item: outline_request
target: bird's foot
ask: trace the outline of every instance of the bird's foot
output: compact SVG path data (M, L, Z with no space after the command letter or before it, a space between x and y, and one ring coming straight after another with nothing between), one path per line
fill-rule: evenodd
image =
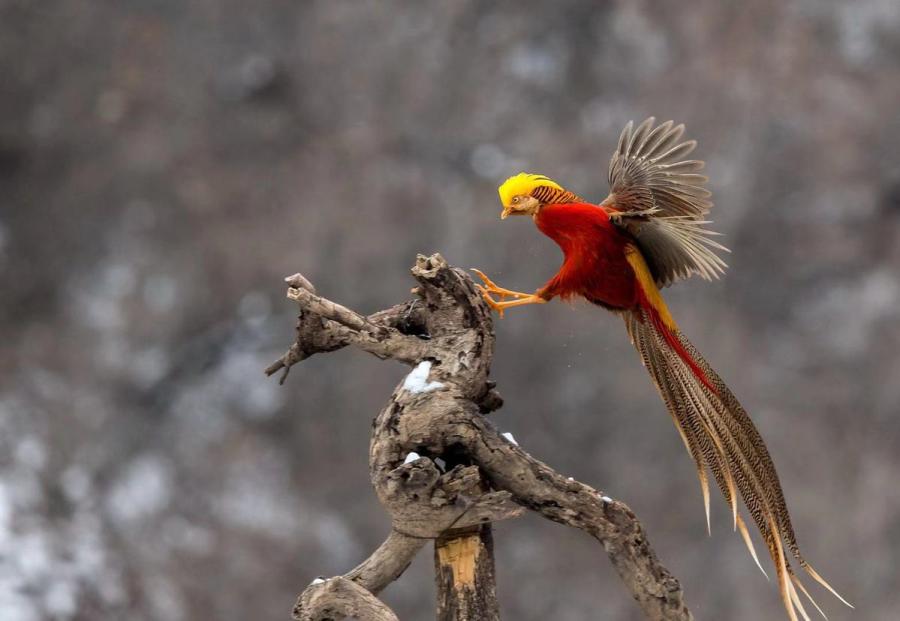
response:
M503 302L494 299L489 291L484 286L476 284L476 287L489 307L496 311L501 319L504 315L504 307L502 306Z
M479 291L482 295L486 303L502 318L506 307L511 304L505 300L508 297L513 297L517 301L535 297L531 294L523 293L510 290L499 286L495 283L480 270L472 268L472 271L483 281L483 285L476 285ZM494 295L498 296L500 300L493 298Z
M518 292L500 287L495 283L480 270L474 268L470 269L483 281L483 286L480 286L482 291L486 291L492 294L500 296L502 302L507 297L511 297L519 299L529 297L533 294Z
M542 304L548 301L537 294L528 294L524 297L518 299L506 301L497 301L491 296L490 291L480 285L476 285L481 293L486 303L493 309L498 312L499 316L502 318L507 308L532 304Z
M502 318L506 309L512 307L530 304L545 303L547 300L536 294L529 294L514 291L500 287L491 280L482 272L476 269L471 269L484 281L483 285L475 284L486 303ZM513 297L513 300L506 300L507 297ZM494 298L495 295L499 297L499 300Z

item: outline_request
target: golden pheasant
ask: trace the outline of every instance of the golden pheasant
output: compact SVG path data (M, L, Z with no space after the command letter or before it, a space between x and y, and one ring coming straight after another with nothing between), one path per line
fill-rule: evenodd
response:
M821 612L793 570L785 547L809 575L850 606L801 556L775 466L756 427L728 387L679 330L660 293L659 289L696 273L706 279L717 278L727 266L715 252L728 250L713 240L704 217L712 208L711 193L703 187L708 179L699 173L704 162L685 159L695 148L696 141L683 141L684 126L669 121L654 127L653 117L635 127L630 122L621 134L609 167L610 194L599 204L590 203L543 175L522 173L508 179L499 187L503 218L512 215L531 215L539 230L556 242L565 255L559 272L532 295L501 288L478 270L473 270L485 281L481 291L489 305L501 314L512 307L580 296L623 317L631 340L653 380L697 468L709 527L709 496L707 467L731 508L735 530L739 530L755 562L760 565L747 528L737 509L738 492L765 542L775 567L783 603L792 621L797 621L797 612L808 619L795 589L800 589Z

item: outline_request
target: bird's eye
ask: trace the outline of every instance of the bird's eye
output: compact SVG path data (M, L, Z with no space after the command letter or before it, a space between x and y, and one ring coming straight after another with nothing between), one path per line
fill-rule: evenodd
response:
M518 196L516 196L512 198L512 203L515 204L520 202L520 197Z

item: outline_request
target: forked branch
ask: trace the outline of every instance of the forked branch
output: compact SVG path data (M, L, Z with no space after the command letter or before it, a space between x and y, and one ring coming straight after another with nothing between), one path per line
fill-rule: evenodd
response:
M482 540L490 542L490 530L472 528L516 516L527 507L551 520L582 530L601 542L615 569L649 620L686 621L691 619L678 580L658 561L637 518L626 505L585 484L564 477L502 436L484 415L503 404L488 376L494 348L492 316L469 276L437 255L419 256L411 273L418 282L417 298L366 317L318 295L312 285L300 274L288 278L288 297L300 304L297 338L287 353L265 370L270 375L282 370L282 380L291 366L313 355L352 345L382 358L392 358L416 368L398 386L375 422L370 448L370 476L380 501L392 518L392 533L370 558L343 576L309 585L296 604L294 618L315 621L355 615L364 611L375 619L393 619L393 613L374 597L389 583L397 579L426 541L438 539L453 550L465 550L472 546L451 543L480 531ZM462 591L475 585L451 578L449 587L439 578L439 600L449 602L454 609L441 618L474 619L498 618L493 597L477 597ZM476 584L493 586L493 562ZM445 549L437 565L441 574L454 555ZM441 589L461 588L455 600Z

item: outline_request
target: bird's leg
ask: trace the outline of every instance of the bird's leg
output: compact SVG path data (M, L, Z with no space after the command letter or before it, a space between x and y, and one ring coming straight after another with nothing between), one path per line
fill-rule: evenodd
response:
M472 271L481 278L484 284L481 288L483 292L485 291L500 296L501 300L504 300L507 296L517 298L529 298L532 294L518 292L500 287L496 284L480 270L473 268L470 270Z
M535 294L528 294L523 298L507 301L498 301L492 298L488 290L480 285L477 285L482 293L483 297L489 306L498 312L499 316L502 318L505 310L512 307L533 304L539 304L546 303L547 300Z
M476 285L488 305L497 312L502 318L505 309L516 306L539 303L545 303L547 300L538 295L518 292L503 288L498 286L481 271L473 268L472 271L476 273L483 281L485 285ZM505 301L507 296L517 298L513 300ZM499 300L494 299L491 294L499 296Z

